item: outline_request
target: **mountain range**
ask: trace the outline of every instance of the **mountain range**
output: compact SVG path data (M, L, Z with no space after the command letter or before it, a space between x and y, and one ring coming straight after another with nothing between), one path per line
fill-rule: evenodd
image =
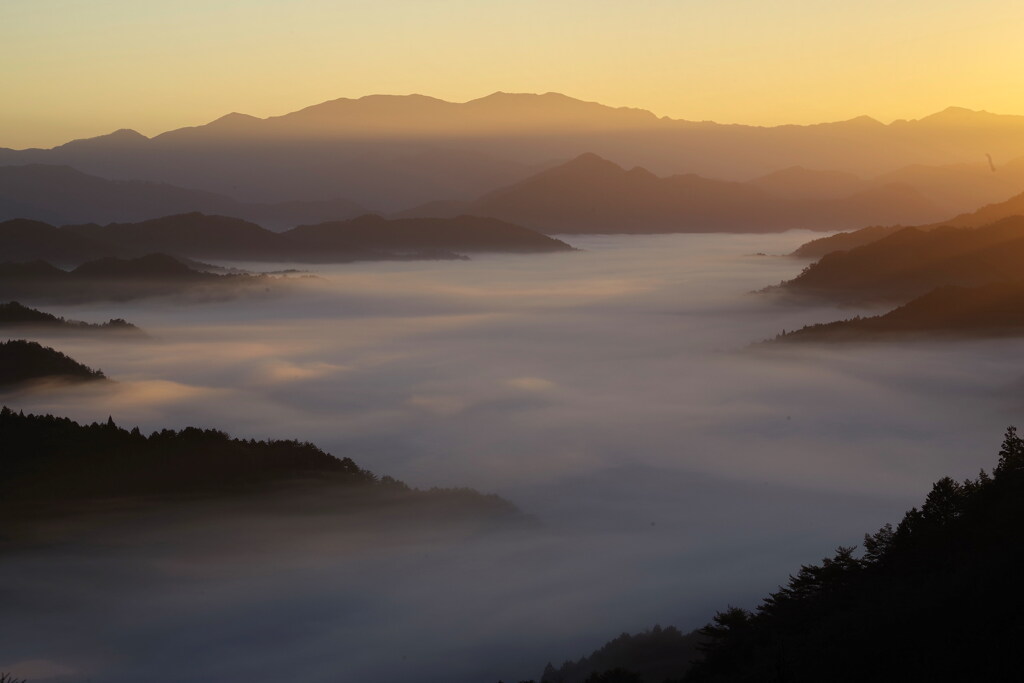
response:
M906 228L867 244L844 251L833 251L805 269L799 276L780 285L777 289L783 292L847 303L866 303L882 301L906 302L938 287L949 286L971 287L1000 282L1016 282L1024 279L1024 216L1012 216L983 227L973 228L938 227L929 230Z
M802 245L793 252L794 256L805 258L817 258L833 251L847 250L874 242L903 229L902 225L874 225L864 228L812 240ZM1005 201L986 205L974 211L963 213L935 223L916 226L920 230L929 230L941 227L952 227L975 228L987 225L1009 217L1024 215L1024 192L1011 197Z
M301 224L353 218L367 213L367 209L347 200L296 201L272 203L242 202L227 196L205 191L188 189L161 182L134 180L110 180L81 172L69 166L30 164L23 166L0 166L0 220L27 218L54 224L130 222L141 221L168 215L193 212L234 216L255 222L272 229L285 229Z
M28 301L71 304L95 301L124 301L141 298L178 295L221 298L246 291L266 292L283 281L280 277L265 275L233 274L220 275L198 270L166 254L156 253L134 258L105 257L85 262L68 272L42 260L19 263L0 263L0 299L16 299Z
M47 260L64 265L74 265L104 256L137 257L156 252L192 259L216 259L240 261L344 262L358 260L425 258L461 258L460 252L542 252L571 250L570 246L563 242L522 227L491 218L461 217L441 219L405 219L389 220L371 214L350 220L301 226L282 233L276 233L239 218L191 213L132 223L70 225L58 228L42 222L19 219L0 223L0 252L7 261Z
M550 92L544 95L497 93L461 104L418 95L332 100L280 116L258 118L233 112L207 124L170 131L148 138L128 128L95 138L73 141L52 149L0 150L0 166L35 164L64 165L108 179L146 180L218 193L246 203L348 200L377 211L392 212L436 200L471 200L497 187L508 186L561 161L589 151L627 167L640 166L658 175L694 174L722 180L746 181L795 166L871 177L871 183L907 182L949 213L1005 198L1019 189L1024 155L1024 118L953 108L919 119L885 124L866 117L816 125L763 127L674 120L637 109L615 108ZM991 172L985 154L992 154L998 172Z
M942 215L940 210L913 188L905 185L878 185L832 182L836 174L821 174L801 169L747 183L715 180L692 174L659 177L642 167L627 169L589 152L568 162L543 171L520 182L492 191L472 202L433 202L399 214L405 216L449 216L463 214L494 217L526 225L546 233L609 233L708 232L769 232L796 228L815 229L834 229L881 221L900 222L918 217ZM796 189L804 178L822 179L829 192L810 191L801 197Z
M779 335L774 342L855 342L904 338L915 336L973 337L1016 336L1024 335L1024 281L1012 282L998 282L971 287L951 286L939 287L883 315L853 318L834 322L812 325Z

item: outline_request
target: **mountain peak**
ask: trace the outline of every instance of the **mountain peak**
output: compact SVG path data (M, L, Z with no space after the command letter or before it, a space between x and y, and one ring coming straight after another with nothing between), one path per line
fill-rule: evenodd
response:
M572 167L579 168L595 168L624 170L613 162L602 157L592 152L585 152L565 163L560 166L562 168L568 168Z
M148 138L133 129L127 128L121 128L109 134L105 137L109 139L124 140L147 140Z
M55 148L54 149L82 147L119 145L124 146L134 145L139 143L148 142L149 138L132 129L126 128L122 128L108 134L87 138L76 139Z
M963 107L951 106L941 111L919 119L918 123L926 123L946 125L975 125L982 124L1005 117L982 110L973 110Z
M232 112L212 121L209 125L240 124L263 121L257 117L237 112Z

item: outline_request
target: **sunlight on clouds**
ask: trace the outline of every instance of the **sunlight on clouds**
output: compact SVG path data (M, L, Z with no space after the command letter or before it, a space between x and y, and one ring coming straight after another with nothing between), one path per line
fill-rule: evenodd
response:
M331 376L347 371L349 368L337 364L322 362L297 363L284 360L275 360L259 365L256 369L253 376L256 383L273 384L294 382Z
M556 388L556 384L549 380L537 377L520 377L507 380L506 384L511 387L529 392L546 392Z

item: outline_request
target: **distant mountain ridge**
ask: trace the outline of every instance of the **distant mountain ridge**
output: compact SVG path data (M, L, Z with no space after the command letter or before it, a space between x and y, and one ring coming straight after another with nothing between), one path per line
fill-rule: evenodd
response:
M0 165L48 164L67 165L100 177L142 179L220 193L245 202L322 201L341 196L381 211L396 211L442 198L469 200L494 188L514 183L556 162L590 151L628 167L640 166L660 175L694 174L727 180L747 180L794 166L833 169L838 172L877 175L912 166L971 165L969 191L951 198L945 209L954 212L1007 196L999 175L984 176L986 152L993 154L999 167L1024 155L1024 118L953 108L921 119L884 124L866 117L816 125L763 127L676 120L635 109L610 107L557 94L496 93L461 104L418 95L341 98L265 119L234 113L203 125L177 129L149 138L128 130L43 150L0 150ZM938 193L926 193L934 202L943 199Z
M281 279L263 275L235 274L218 275L197 270L166 254L154 253L135 258L105 257L85 262L69 272L42 260L19 263L0 263L0 299L69 304L96 301L125 301L139 298L182 295L221 298L245 291L268 291Z
M366 208L345 199L269 203L241 202L227 196L205 191L187 189L164 183L133 180L109 180L84 173L68 166L31 164L23 166L0 166L0 221L18 218L27 218L55 224L133 222L179 213L200 212L236 216L272 229L284 229L307 223L353 218L368 213Z
M371 214L350 220L308 225L277 233L238 218L189 213L133 223L71 225L60 228L36 221L14 220L0 223L0 252L7 261L27 261L41 259L71 265L106 256L137 257L156 252L162 252L185 258L248 261L291 261L316 263L423 258L460 258L463 252L505 252L522 253L572 250L567 244L529 229L494 219L464 216L445 219L385 219Z
M398 215L408 216L451 215L463 213L495 217L529 226L546 233L587 233L734 232L767 232L794 229L834 229L878 220L897 221L914 216L940 215L940 211L912 188L897 185L877 186L848 184L855 194L826 199L773 196L763 185L771 185L771 180L749 183L715 180L692 174L660 177L639 166L629 170L590 152L563 164L543 171L516 184L495 190L471 202L434 202Z
M891 226L871 226L810 241L802 245L793 252L794 256L806 258L817 258L834 251L848 250L871 243L902 230L905 226L893 225ZM929 224L914 226L920 230L930 230L942 227L978 228L1014 216L1024 216L1024 193L1020 193L1004 201L987 205L973 211L963 213L948 219Z

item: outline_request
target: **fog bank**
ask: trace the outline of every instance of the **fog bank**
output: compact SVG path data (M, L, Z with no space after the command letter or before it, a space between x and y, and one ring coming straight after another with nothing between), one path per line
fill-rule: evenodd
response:
M672 623L685 630L702 624L728 603L749 606L800 567L900 516L943 474L964 478L994 464L1003 428L1019 419L1024 366L1013 340L817 348L751 348L780 331L868 311L794 307L751 292L797 274L805 263L780 256L808 239L808 232L777 235L574 236L566 240L582 251L564 254L474 257L470 262L393 262L320 267L301 293L190 305L147 301L44 309L77 320L125 318L145 329L152 339L131 343L99 336L55 337L48 343L115 380L107 386L74 386L7 393L1 400L12 408L142 428L216 427L245 438L298 438L417 486L470 486L505 496L542 521L538 530L483 533L454 525L429 531L375 526L379 520L236 520L218 525L184 518L166 526L157 540L126 526L114 547L77 544L35 549L0 560L0 583L9 618L0 627L0 671L13 668L36 681L271 681L286 676L308 681L491 681L537 677L545 662L577 658L622 631ZM256 264L270 271L290 264Z

